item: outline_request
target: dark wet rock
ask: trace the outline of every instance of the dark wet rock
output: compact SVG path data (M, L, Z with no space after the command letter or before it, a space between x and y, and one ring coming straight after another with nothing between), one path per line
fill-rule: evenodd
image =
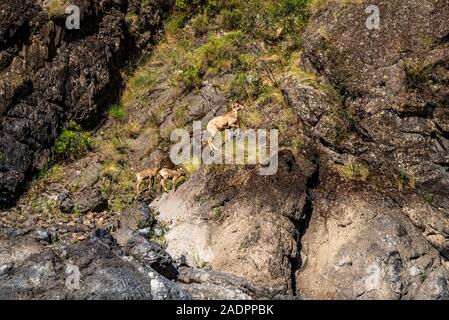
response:
M114 234L123 248L126 254L133 257L142 263L149 266L168 279L177 279L178 272L175 267L172 257L158 244L149 240L144 237L132 232L128 229L122 229Z
M61 204L60 208L62 212L67 213L77 212L80 213L85 213L90 211L95 212L100 212L106 209L108 205L107 200L103 195L100 190L96 189L85 189L75 195L67 197Z

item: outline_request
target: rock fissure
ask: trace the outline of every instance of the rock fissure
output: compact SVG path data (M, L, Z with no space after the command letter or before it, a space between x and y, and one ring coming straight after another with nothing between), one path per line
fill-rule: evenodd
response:
M302 270L305 266L306 262L305 260L304 262L301 254L302 246L301 240L307 231L310 222L313 215L315 195L315 190L319 184L320 170L320 166L319 161L315 163L316 167L314 172L312 174L307 180L306 187L307 187L306 191L307 195L305 203L301 211L300 219L296 220L293 220L296 229L295 240L297 244L297 255L291 258L291 279L293 295L296 296L297 294L297 279L296 274Z

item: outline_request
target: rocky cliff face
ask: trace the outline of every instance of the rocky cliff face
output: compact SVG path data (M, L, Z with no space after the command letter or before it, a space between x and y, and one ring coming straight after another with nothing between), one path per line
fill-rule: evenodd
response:
M95 134L96 148L81 157L53 167L45 176L34 180L16 206L0 213L0 298L105 298L116 297L146 299L256 299L260 298L375 299L449 299L449 238L447 153L449 146L449 24L449 4L445 1L294 1L297 9L281 10L287 2L245 1L230 5L196 5L186 2L188 10L178 6L165 26L166 36L155 48L152 57L141 63L129 79L120 101L126 114L112 114ZM146 7L114 1L82 5L85 21L93 26L83 35L63 31L58 18L49 19L41 3L15 2L17 18L5 8L1 24L0 51L2 120L0 142L0 193L4 202L11 200L29 172L47 162L52 143L68 118L92 125L105 105L114 101L122 80L119 73L130 47L142 51L156 36L164 6L155 2ZM238 118L241 128L280 129L279 171L273 176L259 176L259 165L210 166L186 163L184 181L175 191L165 192L157 184L136 196L133 177L136 171L160 164L174 168L168 156L171 130L184 126L191 130L194 119L206 123L236 100L244 106ZM79 266L85 285L75 293L64 285L66 264ZM380 11L380 29L369 30L365 25L368 5L376 5ZM264 18L250 16L256 3ZM22 81L14 80L17 74L30 75ZM133 11L124 24L125 12Z
M128 5L127 1L76 1L72 3L80 8L82 28L70 30L65 27L66 18L64 1L37 1L33 0L21 1L8 0L2 2L0 9L0 70L2 75L0 81L0 131L0 205L11 204L19 192L23 182L35 171L44 168L50 158L50 149L63 126L71 119L86 125L97 126L104 108L118 99L123 81L120 69L125 66L127 59L142 45L139 35L132 36L125 21L125 16L130 9L142 14L145 24L139 32L145 35L146 46L152 45L159 34L162 18L170 6L170 1L148 2L143 8L139 1ZM145 16L145 12L150 12L152 16Z
M400 1L376 1L381 13L380 30L367 30L364 26L366 15L359 5L342 9L336 2L316 13L305 34L303 62L308 66L325 77L342 95L342 105L345 115L339 115L333 124L341 123L339 136L320 131L321 123L327 121L325 113L314 129L321 142L322 158L322 174L310 230L304 239L309 260L298 280L304 291L320 297L379 298L447 298L446 271L440 266L447 258L448 233L447 208L447 173L445 161L447 157L447 127L449 58L448 33L449 5L443 1L404 2ZM352 168L352 177L361 171L357 163L368 164L370 176L365 183L349 183L335 180L327 168L349 163ZM358 247L349 249L356 242ZM423 278L416 283L419 274Z

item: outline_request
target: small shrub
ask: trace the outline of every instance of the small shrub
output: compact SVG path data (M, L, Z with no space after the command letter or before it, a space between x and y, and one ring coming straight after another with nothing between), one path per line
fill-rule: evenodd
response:
M237 100L243 99L247 97L246 87L247 77L246 79L246 74L243 72L239 72L231 82L230 85L230 92L232 97Z
M201 76L201 69L196 66L192 65L187 67L187 69L183 71L181 78L187 89L187 90L191 90L200 87L202 83Z
M239 29L243 19L243 14L241 10L237 9L231 10L226 9L222 11L221 12L218 18L218 21L222 28L223 28L227 30L232 30Z
M430 204L432 204L434 200L434 195L429 193L425 193L427 194L424 194L424 197L425 201L429 203Z
M243 100L247 98L257 99L262 95L265 89L266 89L260 76L256 74L251 72L247 72L239 71L229 85L229 90L232 98L236 100Z
M208 29L208 19L207 15L203 14L200 14L192 20L192 27L194 31L196 36L200 36L206 34Z
M212 210L211 215L213 220L217 222L220 222L224 220L224 215L223 210L222 212L223 207L213 207Z
M82 129L75 121L71 120L65 129L64 128L61 134L56 141L55 145L54 150L57 154L62 155L68 158L79 158L93 148L93 140L90 134L82 130Z
M166 23L165 28L166 32L169 34L173 35L177 33L184 23L186 18L186 16L182 14L176 14L171 17L171 19Z

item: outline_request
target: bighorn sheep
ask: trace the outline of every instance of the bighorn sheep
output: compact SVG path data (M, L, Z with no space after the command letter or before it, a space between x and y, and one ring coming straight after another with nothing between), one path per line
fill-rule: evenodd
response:
M156 163L156 167L149 169L147 169L136 174L137 183L136 184L136 193L140 195L140 188L143 181L147 178L149 179L149 185L150 189L153 184L154 179L160 170L160 167L158 163Z
M238 105L233 108L232 111L224 115L213 118L207 125L207 130L211 136L208 140L209 147L213 150L217 150L213 143L213 140L219 131L220 130L227 127L232 128L238 128L237 122L238 118L238 111L244 107Z
M160 175L162 179L161 182L161 187L165 190L163 191L167 191L166 186L165 184L167 179L172 179L173 191L176 191L176 182L183 174L184 176L184 172L183 168L177 169L178 170L173 170L165 168L164 168L159 171L159 175Z

